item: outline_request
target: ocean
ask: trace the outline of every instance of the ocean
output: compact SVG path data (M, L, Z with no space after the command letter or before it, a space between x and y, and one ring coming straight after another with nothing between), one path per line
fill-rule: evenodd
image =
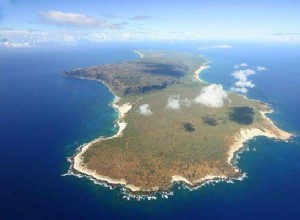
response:
M208 185L193 191L186 189L179 183L173 187L173 194L166 199L159 197L154 200L126 200L120 187L110 189L96 184L89 179L72 176L63 176L68 170L70 164L66 158L74 154L78 146L99 136L111 136L118 130L114 125L118 115L110 105L114 98L106 86L98 82L66 77L61 73L66 70L103 63L121 62L139 57L131 50L138 49L180 50L201 54L210 60L210 68L203 71L200 76L207 82L221 84L228 90L235 81L231 75L236 64L247 63L250 68L264 65L267 69L249 77L257 86L249 90L248 97L269 103L275 111L269 117L281 128L298 135L300 130L300 73L298 65L300 56L300 45L285 42L277 43L231 43L232 48L226 49L219 48L199 50L199 46L213 44L209 42L149 43L105 43L97 45L62 48L43 48L11 49L0 48L0 219L151 219L179 218L184 219L299 219L300 211L300 140L297 136L287 143L259 137L247 142L244 146L246 150L239 155L238 167L248 174L244 180L231 183L222 182Z

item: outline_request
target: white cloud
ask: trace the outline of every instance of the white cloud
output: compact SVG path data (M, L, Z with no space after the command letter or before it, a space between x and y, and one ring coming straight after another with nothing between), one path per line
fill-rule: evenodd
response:
M32 30L16 29L0 28L0 34L5 38L9 38L10 42L21 43L27 42L34 46L40 45L44 43L54 43L54 45L61 45L72 44L72 45L83 42L83 43L90 42L101 42L111 40L120 40L122 36L120 36L122 32L117 34L116 33L112 34L112 33L105 31L100 32L90 31L52 31Z
M244 87L239 88L235 87L231 87L230 90L236 92L244 93L244 94L248 92L248 89Z
M84 14L72 13L67 13L60 11L48 11L44 12L40 12L40 16L41 16L43 20L53 24L60 25L79 26L104 28L113 29L118 28L118 25L114 24L111 23L105 20L93 18Z
M250 69L246 69L244 70L238 70L233 72L232 75L234 78L239 80L240 81L247 81L247 78L248 76L256 74L255 70Z
M238 70L233 72L232 75L234 78L238 80L238 81L235 82L234 87L230 87L232 88L229 90L237 92L246 93L248 92L248 89L246 88L254 88L255 86L255 84L251 81L248 80L248 76L256 74L256 71L251 69L247 69L243 70Z
M144 104L140 106L138 110L140 114L148 116L152 115L153 113L150 108L150 105L148 104Z
M237 69L241 67L248 67L248 64L246 63L240 63L242 64L234 65L235 70L236 69Z
M263 66L257 66L257 71L263 71L267 70L267 68Z
M23 43L19 43L9 42L8 45L8 47L18 48L22 48L26 47L27 48L33 46L31 44L27 42Z
M67 28L62 29L50 30L41 30L37 29L33 30L5 28L0 28L0 35L9 39L13 42L29 42L34 46L38 46L43 44L64 45L68 42L79 45L80 44L104 42L113 41L155 41L159 40L164 41L173 42L177 40L194 40L198 38L193 35L185 36L185 33L163 32L140 31L138 32L133 30L121 29L127 24L123 22L118 23L114 22L112 23L108 22L112 28L119 28L120 31L108 31L100 26L89 26L86 28L81 28L76 30ZM71 24L61 23L53 23L59 25L64 25L75 26ZM42 20L47 21L41 14L40 16ZM91 18L97 20L99 19Z
M0 42L0 47L13 48L28 48L33 46L28 42L17 43L15 42L11 42L7 40L8 41L4 41Z
M203 88L202 89L199 95L195 98L195 102L198 103L202 104L209 107L215 108L219 108L223 106L225 100L229 100L228 96L226 92L223 88L222 85L212 84Z
M291 32L293 33L275 33L272 35L276 37L274 38L275 40L284 41L289 41L293 40L298 41L300 40L300 33L298 32L293 32L295 33Z
M170 96L168 99L167 108L173 109L175 110L179 110L181 106L180 105L180 96L178 95L173 95L175 96Z
M250 81L237 81L236 83L235 81L235 86L238 87L245 87L254 88L255 86L255 84Z
M218 45L206 46L202 46L198 47L198 50L202 50L215 49L228 49L232 48L232 46L227 44L222 44L224 45Z

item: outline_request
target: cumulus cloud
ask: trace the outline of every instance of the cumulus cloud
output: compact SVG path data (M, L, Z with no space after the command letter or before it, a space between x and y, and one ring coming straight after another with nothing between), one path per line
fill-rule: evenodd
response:
M148 104L144 104L140 106L138 110L140 114L144 115L149 116L153 114L152 110L150 109L150 105Z
M118 26L120 25L111 23L105 20L93 18L84 14L72 13L67 13L60 11L48 11L44 12L40 12L40 15L43 20L50 23L57 25L77 26L86 27L94 27L110 29L115 29L120 27Z
M245 87L254 88L255 86L255 84L250 81L237 81L236 83L235 81L235 86L238 87Z
M198 47L198 50L202 50L217 49L228 49L232 48L232 46L227 44L222 44L224 45L218 45L206 46L202 46Z
M229 100L228 96L226 92L223 88L222 85L216 84L212 84L203 88L202 89L199 95L195 98L195 102L198 103L202 104L209 107L215 108L219 108L223 106L224 106L225 100Z
M181 106L180 103L180 96L178 95L173 95L175 96L170 96L168 99L167 108L173 109L175 110L179 110Z
M248 80L248 78L251 74L252 75L256 74L256 71L252 69L247 69L243 70L238 70L233 72L232 75L237 80L234 84L234 86L229 90L237 92L246 93L248 92L248 89L246 88L254 88L255 86L255 85L252 81Z
M241 67L248 67L248 64L246 63L240 63L242 64L234 65L235 70L236 69L237 69Z
M238 70L233 72L232 75L234 78L240 81L247 81L248 76L256 74L255 70L250 69L246 69L244 70Z
M256 70L257 68L257 71L263 71L267 70L267 68L263 66L257 66Z

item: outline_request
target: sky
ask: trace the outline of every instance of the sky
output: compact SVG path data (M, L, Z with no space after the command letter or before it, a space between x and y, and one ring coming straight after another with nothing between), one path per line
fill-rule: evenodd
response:
M219 0L0 0L0 45L22 46L46 43L52 43L73 44L81 42L124 41L161 40L241 40L282 41L300 41L300 0L254 0L250 1L234 0L223 1Z

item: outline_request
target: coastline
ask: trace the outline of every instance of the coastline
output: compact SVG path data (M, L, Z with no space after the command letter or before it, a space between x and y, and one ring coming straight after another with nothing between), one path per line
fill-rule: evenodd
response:
M235 165L235 156L244 148L244 143L258 136L264 136L268 138L277 139L286 141L290 139L293 135L289 133L278 128L266 115L266 114L274 112L271 108L269 111L262 111L260 112L263 118L269 122L273 127L276 131L276 132L268 130L267 131L263 131L257 128L245 129L241 129L240 132L235 135L235 141L230 147L228 154L227 162L234 167L236 172L240 171ZM198 180L194 181L194 183L182 176L174 175L172 178L172 183L177 182L183 182L193 187L197 187L198 184L200 184L200 187L207 182L216 181L228 180L235 179L243 179L243 174L241 178L236 178L230 177L223 175L219 176L213 175L208 175ZM208 68L207 63L202 64L194 73L194 77L199 81L203 83L210 84L202 79L199 74L204 70ZM244 94L243 96L244 98L249 100ZM253 101L258 101L257 99Z
M144 54L137 50L133 50L133 52L140 56L141 60L142 59L144 58Z
M124 119L127 113L131 110L132 106L131 103L126 103L122 105L118 104L120 102L121 98L116 95L103 81L97 80L106 85L115 97L112 105L119 113L117 123L119 128L117 133L110 137L100 137L80 146L78 152L75 153L71 159L70 173L75 174L77 172L91 178L96 181L108 183L110 185L120 185L128 189L132 192L153 193L158 191L157 187L147 190L141 188L127 183L125 179L115 179L98 174L94 171L87 168L84 164L82 155L94 144L100 141L115 138L122 136L123 132L127 125ZM283 140L287 140L293 136L293 135L278 128L265 114L273 112L271 111L261 111L262 116L271 124L275 131L270 130L264 131L257 128L246 129L242 129L234 136L235 142L229 147L228 153L227 162L235 168L236 172L240 171L235 165L235 157L240 150L244 147L244 143L253 138L259 136L265 136L269 138L273 138ZM216 175L208 175L192 182L186 178L179 175L173 175L170 183L170 187L177 182L184 182L193 189L195 189L207 183L237 179L244 178L242 177L230 177L223 175L218 176ZM198 69L194 71L194 76L197 81L208 84L208 83L202 80L199 75L202 71L208 68L207 63L201 65ZM133 51L137 53L142 59L144 55L137 51ZM85 78L78 77L78 78L85 79ZM245 95L244 98L248 99Z
M120 101L120 97L119 97L115 95L114 102L113 100L112 106L116 109L118 110L119 114L118 118L117 123L119 127L118 132L114 135L110 137L100 137L96 139L84 144L79 147L80 149L78 153L73 156L71 169L74 169L75 171L85 175L91 177L96 180L99 181L107 182L108 184L117 185L123 185L130 189L132 192L140 191L141 188L126 183L126 180L122 179L114 179L107 176L104 176L96 173L96 171L91 170L87 168L84 164L82 155L94 144L100 141L106 140L114 138L121 137L125 128L126 128L127 124L124 119L125 115L131 110L132 106L130 103L126 103L122 105L120 105L116 104Z
M261 129L255 128L245 129L241 129L239 133L235 135L235 141L230 147L228 154L227 162L233 166L232 162L236 153L237 152L241 149L243 148L244 143L258 136L264 136L268 138L277 139L286 141L292 137L293 135L280 129L276 127L273 128L277 130L276 134L274 131L266 130L268 131L262 131Z
M201 78L199 75L203 70L210 68L210 66L206 65L209 63L207 62L203 64L199 67L199 68L194 71L194 76L196 80L206 84L210 84L207 82L206 82L202 79Z
M263 118L269 122L277 132L277 134L271 131L263 131L257 128L247 129L241 129L239 133L235 135L235 141L230 147L228 154L227 162L231 165L233 165L234 157L238 151L240 151L243 147L244 143L258 136L264 136L269 138L278 139L286 141L292 137L293 137L293 135L289 133L278 128L274 123L274 122L267 117L266 114L271 113L274 111L271 109L268 111L260 111L261 114ZM200 75L201 71L202 71L210 67L206 65L209 63L207 62L200 66L194 73L194 76L198 81L209 84L202 79L201 79ZM257 101L262 102L254 99L250 99L244 95L242 95L245 99L250 100ZM237 172L239 170L235 167ZM182 181L185 179L184 177Z

